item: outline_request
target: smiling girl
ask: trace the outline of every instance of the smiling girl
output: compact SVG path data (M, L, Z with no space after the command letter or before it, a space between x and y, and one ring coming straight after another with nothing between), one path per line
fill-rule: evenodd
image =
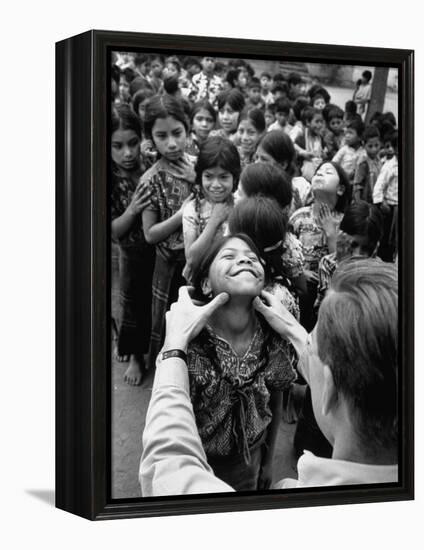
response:
M194 156L198 155L200 146L204 143L215 126L217 116L214 109L208 100L201 100L194 105L191 115L191 132L187 141L186 152Z
M220 130L214 130L211 134L212 137L217 135L231 139L235 139L240 116L245 106L245 100L243 94L238 90L234 88L220 93L217 98L218 104L218 121L220 126Z
M181 103L169 95L153 97L146 106L144 125L146 137L151 140L160 156L159 160L143 175L141 181L146 184L151 192L150 206L143 211L143 230L147 242L156 245L156 258L152 289L152 329L149 364L153 365L161 345L164 328L165 313L171 303L176 299L179 286L184 283L182 272L185 261L182 228L182 214L184 205L189 199L195 176L190 157L185 152L188 123Z
M183 214L183 228L185 252L187 263L184 272L185 277L189 282L192 270L196 268L216 237L224 235L227 218L233 207L233 193L237 187L240 171L240 158L236 147L228 139L216 136L209 138L201 148L195 168L196 176L196 182L200 191L195 198L186 204Z
M264 489L268 488L272 480L272 465L278 427L281 416L281 391L290 386L296 376L292 367L293 357L289 343L276 335L256 313L253 304L254 298L260 294L265 284L266 274L255 245L246 235L238 234L215 242L195 273L194 284L197 297L204 301L209 301L222 292L228 293L230 299L213 314L208 325L188 346L188 365L190 384L190 393L197 426L208 461L217 476L225 481L238 491Z
M237 136L239 144L238 149L240 156L242 169L246 166L254 161L256 148L258 143L266 128L265 118L263 112L259 109L254 108L241 115L237 131Z

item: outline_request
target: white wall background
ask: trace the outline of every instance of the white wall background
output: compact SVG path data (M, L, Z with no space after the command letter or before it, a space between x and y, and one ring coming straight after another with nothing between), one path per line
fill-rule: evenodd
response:
M418 548L422 539L423 501L423 409L422 347L419 342L423 318L423 285L416 289L417 330L416 385L417 389L416 458L417 500L412 502L161 518L91 523L55 509L44 501L31 495L30 491L48 491L54 488L54 67L54 42L92 28L113 30L173 33L416 49L416 120L423 125L424 82L422 24L415 1L375 3L364 0L339 4L329 0L304 0L301 7L298 2L273 0L263 3L189 0L153 2L128 0L123 2L73 0L60 2L41 0L35 2L15 0L2 7L0 42L2 76L0 130L2 155L0 181L2 191L0 223L1 246L0 317L2 338L0 392L1 421L1 543L3 548L70 549L76 547L110 549L135 547L150 548L265 548L270 544L291 549L370 548L397 549L404 547ZM422 274L423 217L417 217L417 273ZM423 166L417 163L416 205L424 205ZM418 124L416 155L418 160L424 148L423 131Z

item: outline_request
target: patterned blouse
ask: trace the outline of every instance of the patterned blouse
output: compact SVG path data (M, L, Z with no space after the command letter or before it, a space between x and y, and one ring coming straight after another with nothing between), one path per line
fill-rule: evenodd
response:
M217 75L207 76L202 70L201 72L193 76L191 90L192 88L192 93L190 96L194 102L199 101L203 99L207 99L213 106L215 102L218 95L223 89L223 82L221 78Z
M112 170L111 208L111 219L112 221L122 215L130 204L134 192L137 186L137 181L138 177L131 179L121 175L118 169L115 166ZM128 232L119 239L119 244L122 246L146 245L142 224L142 218L141 213L135 220L133 225ZM141 173L137 172L138 176Z
M301 243L305 260L305 268L312 271L317 272L320 259L329 252L326 235L322 227L318 225L313 213L313 206L308 206L297 210L290 218L289 223L292 231L297 237ZM334 212L338 226L343 218L343 213Z
M249 449L263 434L273 418L270 408L270 391L287 389L296 377L293 367L295 362L295 352L291 345L273 332L264 322L263 326L259 324L249 347L243 357L238 356L228 342L216 335L209 325L188 345L188 365L190 385L190 393L197 425L204 449L208 456L217 457L243 455L248 463Z
M162 156L143 176L141 181L148 183L152 192L150 199L150 205L146 209L157 213L157 223L167 220L179 210L184 200L187 198L191 191L192 184L179 176L172 164ZM182 255L184 246L182 226L156 245L158 250L166 257ZM187 155L186 159L191 160Z

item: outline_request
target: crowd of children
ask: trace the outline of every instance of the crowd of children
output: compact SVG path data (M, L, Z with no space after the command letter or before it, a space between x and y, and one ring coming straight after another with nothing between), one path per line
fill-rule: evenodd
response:
M269 273L268 286L309 331L313 328L321 301L337 263L347 256L377 256L386 262L394 262L397 256L398 152L396 121L392 113L368 113L366 126L363 119L371 75L365 70L367 82L360 84L344 107L332 103L328 91L318 83L308 87L299 74L256 74L249 63L243 60L233 60L225 64L212 57L161 56L152 54L114 53L112 70L111 161L112 185L112 237L119 246L120 311L115 324L117 328L117 356L130 362L124 378L131 386L140 384L147 369L153 368L162 343L166 310L176 300L180 286L193 283L205 257L218 240L226 235L243 234L252 240Z

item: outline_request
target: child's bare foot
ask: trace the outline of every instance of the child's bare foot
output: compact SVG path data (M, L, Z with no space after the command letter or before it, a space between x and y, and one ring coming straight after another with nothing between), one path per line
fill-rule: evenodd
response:
M115 346L114 354L114 358L119 362L127 362L129 361L131 356L129 355L120 355L118 352L117 346L116 348Z
M130 356L130 363L124 375L124 379L126 383L132 386L137 386L141 384L143 378L144 366L144 362L139 360L139 358L134 354Z

